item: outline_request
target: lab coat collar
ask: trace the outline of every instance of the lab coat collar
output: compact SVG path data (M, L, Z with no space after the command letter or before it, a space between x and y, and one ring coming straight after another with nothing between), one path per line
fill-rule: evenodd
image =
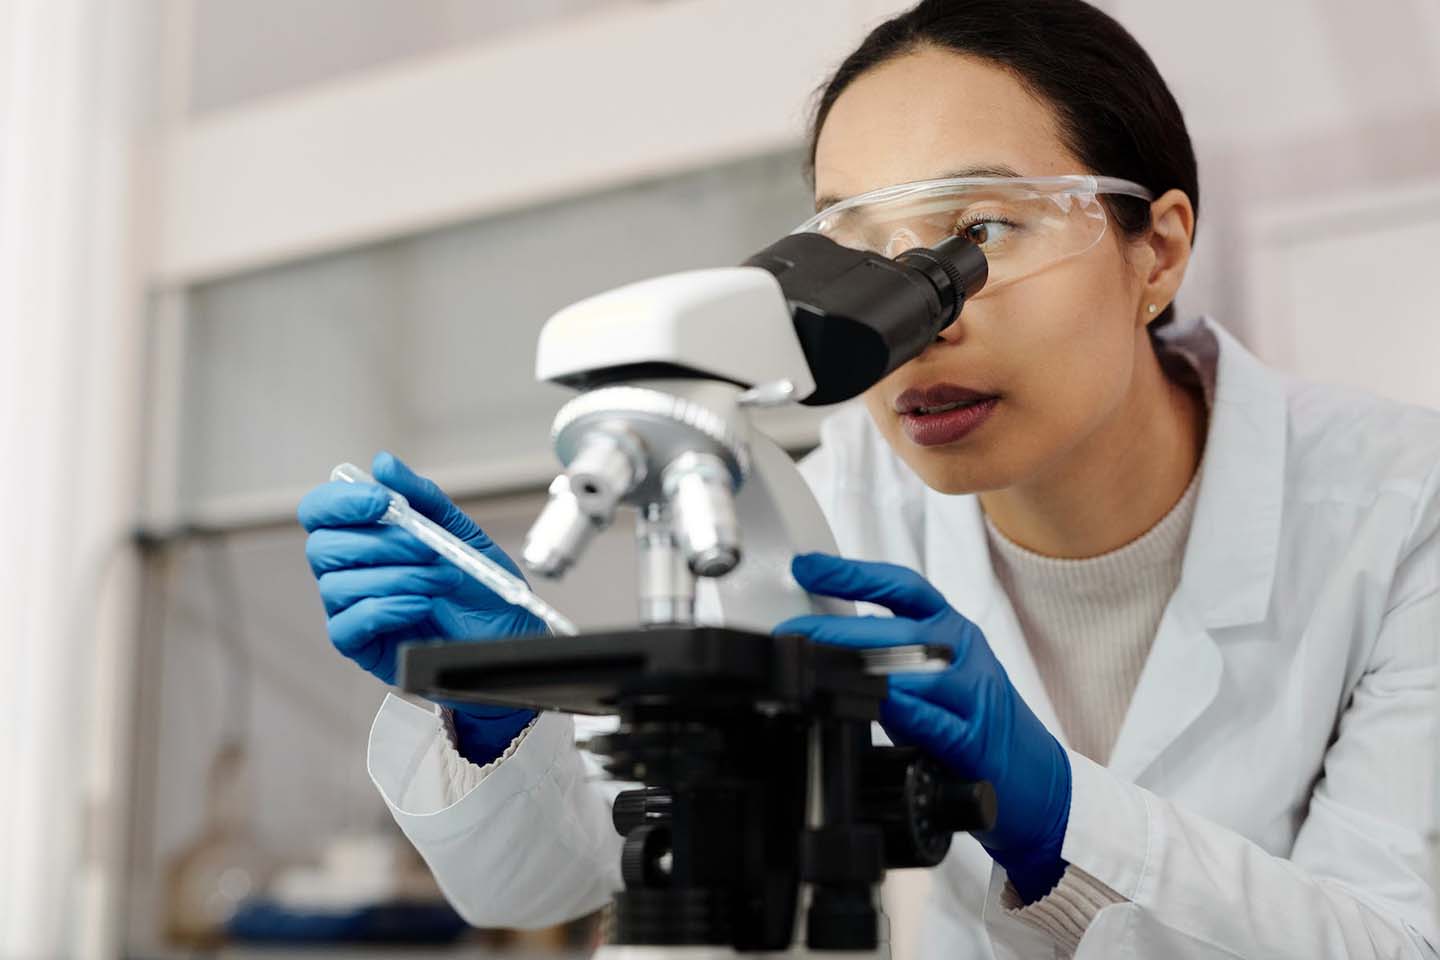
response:
M1210 630L1256 622L1266 617L1277 559L1285 465L1286 406L1282 382L1212 319L1200 318L1175 324L1161 335L1164 346L1184 355L1199 374L1211 409L1195 514L1182 565L1181 582L1164 615L1111 760L1111 768L1132 779L1208 705L1218 690L1222 661ZM980 626L1023 699L1062 743L1066 741L1013 609L994 573L979 499L973 495L949 496L926 489L924 554L927 572L957 610Z
M1222 328L1206 318L1166 332L1165 345L1185 355L1200 373L1210 404L1210 420L1196 506L1177 590L1167 606L1107 765L1123 779L1138 781L1152 764L1212 703L1220 688L1225 666L1218 642L1236 634L1225 629L1262 621L1268 612L1277 561L1285 480L1287 408L1283 383Z
M1285 482L1287 411L1284 383L1212 319L1200 318L1164 334L1165 345L1188 356L1200 371L1211 397L1210 421L1195 514L1184 559L1180 590L1206 627L1223 628L1258 622L1266 618L1275 575Z

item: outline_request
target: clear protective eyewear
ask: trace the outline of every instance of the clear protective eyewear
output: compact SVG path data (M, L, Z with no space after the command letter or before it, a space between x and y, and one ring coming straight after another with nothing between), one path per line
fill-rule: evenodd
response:
M1095 247L1107 232L1110 217L1099 197L1110 193L1151 201L1154 195L1144 187L1128 180L1090 175L1069 175L1043 178L967 177L918 181L879 188L832 204L799 226L792 233L815 232L847 247L893 258L911 248L933 246L954 235L967 235L983 252L989 264L989 279L973 300L985 296L1064 261L1076 258Z

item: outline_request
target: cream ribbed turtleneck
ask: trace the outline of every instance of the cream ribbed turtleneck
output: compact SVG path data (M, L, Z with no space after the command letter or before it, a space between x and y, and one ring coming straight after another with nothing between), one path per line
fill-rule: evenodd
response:
M1184 550L1194 511L1200 474L1198 470L1180 500L1146 534L1111 552L1085 559L1060 559L1037 554L1009 540L986 518L993 566L1015 609L1030 651L1071 748L1102 765L1106 764L1166 606L1179 581Z

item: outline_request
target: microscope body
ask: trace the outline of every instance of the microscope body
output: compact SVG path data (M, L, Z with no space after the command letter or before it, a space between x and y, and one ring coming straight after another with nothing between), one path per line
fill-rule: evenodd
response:
M764 630L790 616L811 612L849 612L845 603L812 599L790 578L789 561L798 552L836 550L830 527L790 458L773 440L753 428L749 414L752 407L814 392L815 383L793 328L784 294L774 276L756 266L694 271L643 281L577 303L556 314L541 332L536 377L585 389L558 412L552 431L553 448L565 469L551 486L549 503L528 536L521 559L529 569L553 577L569 569L593 534L610 523L621 505L637 510L639 621L642 625L693 623L698 592L706 623Z
M590 539L623 509L637 510L638 612L636 628L573 636L411 646L402 653L402 686L426 696L621 717L617 732L589 742L616 778L645 784L615 802L615 827L625 838L612 955L691 956L788 951L800 939L813 951L872 954L880 944L875 892L886 868L936 865L954 833L993 825L995 795L988 784L959 781L913 749L871 746L870 731L887 691L887 670L944 665L948 650L887 651L884 658L769 632L782 619L811 612L854 613L853 604L808 595L789 575L795 553L836 550L826 519L788 453L750 423L753 408L788 402L827 404L854 396L931 343L984 280L984 257L962 240L890 259L841 248L821 236L789 236L736 268L692 271L632 284L574 304L551 317L540 337L536 376L580 390L556 415L551 439L562 468L522 551L531 574L556 578L576 564Z
M621 503L640 510L640 623L685 623L694 620L695 576L713 603L706 622L767 628L779 620L816 608L789 576L789 561L798 551L835 549L827 523L787 455L750 425L748 408L786 403L829 404L853 398L928 346L984 283L988 270L983 254L962 236L891 259L840 246L817 234L796 234L782 239L737 267L683 272L627 285L576 303L553 316L540 333L536 377L584 391L559 411L552 427L552 444L565 470L554 480L546 508L526 539L522 561L534 573L558 577L574 562L593 533L609 524Z

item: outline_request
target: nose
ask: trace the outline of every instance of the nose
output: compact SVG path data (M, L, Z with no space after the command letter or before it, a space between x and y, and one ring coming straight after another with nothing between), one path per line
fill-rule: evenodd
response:
M965 307L955 315L948 325L937 333L934 344L939 345L960 343L964 336L964 319Z

